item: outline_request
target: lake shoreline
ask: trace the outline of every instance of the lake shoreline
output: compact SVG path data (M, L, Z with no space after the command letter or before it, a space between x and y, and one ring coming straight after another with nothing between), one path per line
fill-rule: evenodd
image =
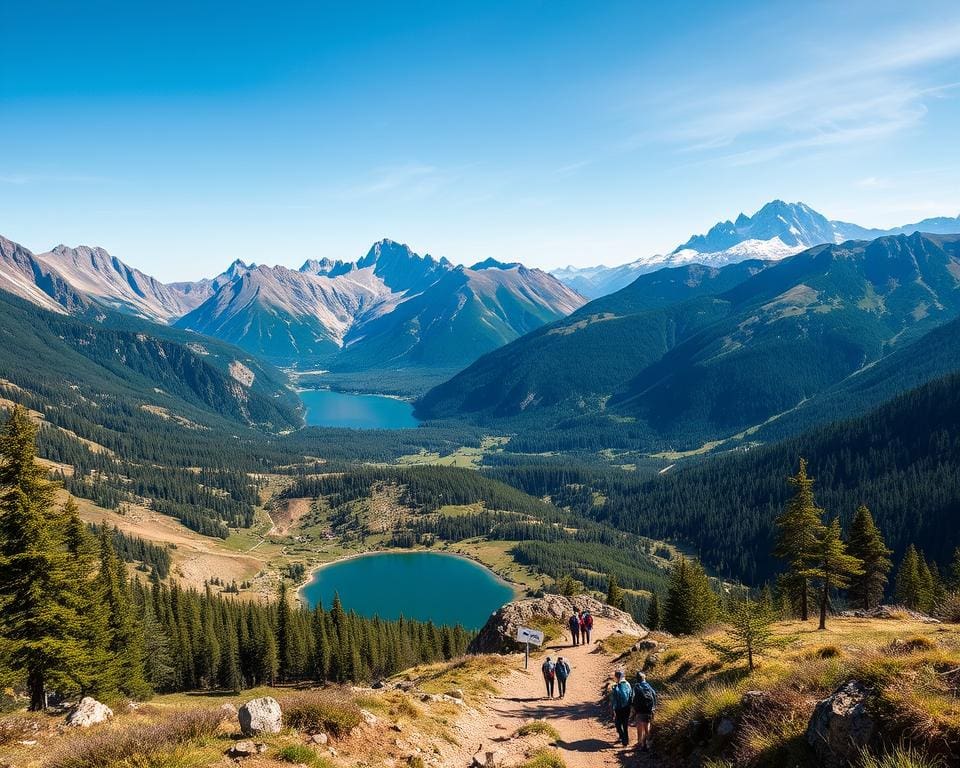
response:
M464 553L443 551L427 548L390 548L388 549L361 551L340 556L312 567L302 582L297 585L294 592L296 601L301 605L309 609L310 603L303 593L305 589L313 583L317 574L326 568L363 558L381 555L409 555L432 554L440 556L456 558L473 564L481 568L498 583L511 591L511 598L503 604L521 599L526 596L526 586L505 578L477 558Z

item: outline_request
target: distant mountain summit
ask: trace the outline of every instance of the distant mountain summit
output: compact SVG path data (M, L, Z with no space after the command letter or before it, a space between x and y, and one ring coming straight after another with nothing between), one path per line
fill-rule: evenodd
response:
M669 253L645 256L623 265L612 267L601 266L584 268L568 267L551 271L555 277L584 295L593 298L615 292L642 275L664 267L698 264L717 267L752 259L779 260L815 245L853 240L870 240L886 235L911 234L918 231L933 234L960 234L960 218L938 217L888 230L872 229L841 221L830 220L804 203L788 203L781 200L774 200L766 204L751 217L741 212L735 219L718 222L704 234L694 235Z
M414 253L408 246L388 239L379 240L357 262L308 258L298 270L249 264L238 259L213 279L165 284L117 259L101 248L59 246L38 256L12 241L0 238L0 288L55 312L75 314L105 308L229 341L245 350L285 365L346 363L368 367L409 365L454 367L468 364L481 354L578 308L586 300L547 273L489 259L470 269L453 265L448 259Z

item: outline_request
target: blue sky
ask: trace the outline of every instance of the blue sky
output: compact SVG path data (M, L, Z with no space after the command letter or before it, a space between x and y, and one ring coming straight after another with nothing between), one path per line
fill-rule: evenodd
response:
M872 226L893 226L929 216L960 214L960 4L949 2L736 3L540 2L347 3L49 2L0 3L0 233L40 251L59 243L102 245L123 260L169 281L215 274L234 258L298 266L306 257L359 258L378 237L397 238L417 250L468 263L491 256L546 267L622 262L672 248L692 234L774 198L804 201L829 216Z

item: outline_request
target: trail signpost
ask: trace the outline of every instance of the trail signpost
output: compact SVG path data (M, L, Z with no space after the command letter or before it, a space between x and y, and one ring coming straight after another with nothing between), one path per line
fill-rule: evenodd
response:
M544 634L542 631L520 626L517 631L516 641L525 644L525 669L528 669L529 655L529 651L530 645L541 646L544 640Z

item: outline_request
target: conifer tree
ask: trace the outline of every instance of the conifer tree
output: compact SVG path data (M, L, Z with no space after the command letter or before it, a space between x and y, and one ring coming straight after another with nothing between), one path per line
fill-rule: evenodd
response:
M171 655L169 639L155 613L152 600L148 599L144 604L142 625L144 641L144 674L148 683L155 691L170 691L176 689L176 669Z
M292 640L290 607L288 601L287 588L285 580L281 578L277 595L276 630L278 669L278 677L281 682L286 682L290 679L293 668Z
M948 577L948 585L951 590L956 591L960 591L960 546L957 546L954 550L949 572Z
M660 602L658 594L654 592L651 597L647 607L646 620L646 626L650 631L661 629L661 613Z
M864 609L869 609L879 605L882 600L892 562L890 558L891 550L886 546L881 533L876 526L869 510L865 505L860 505L851 523L848 546L849 554L859 559L863 565L863 573L852 578L850 582L849 595L855 604Z
M716 619L717 609L717 602L706 575L699 563L682 556L675 563L669 580L666 604L664 612L664 628L674 634L695 634L700 632Z
M906 550L897 573L895 585L895 598L897 603L911 609L918 610L922 602L922 590L920 572L920 559L915 547L912 543Z
M757 656L762 655L771 648L789 642L788 638L776 638L773 631L774 615L764 603L745 598L733 606L730 613L726 642L707 641L706 645L725 660L734 662L746 659L750 671L754 670Z
M47 480L45 471L35 460L36 429L23 409L17 406L11 412L0 436L0 643L8 664L13 671L25 674L31 710L40 710L46 707L46 685L57 676L68 677L71 669L80 662L84 651L81 632L82 618L76 611L80 598L70 555L67 551L61 516L54 509L54 486Z
M113 657L113 668L115 688L134 698L142 698L149 695L150 689L144 677L144 649L142 629L131 602L124 565L114 550L110 534L105 525L100 532L100 568L99 573L100 597L107 608L107 622L110 636L109 649Z
M934 577L929 564L922 552L918 553L919 565L919 576L920 592L918 604L918 610L927 613L931 611L933 603L935 586Z
M816 580L820 586L820 610L819 629L825 629L831 589L837 588L842 589L849 587L851 577L859 575L863 572L861 560L847 553L846 546L843 541L839 518L835 518L823 528L816 548L814 561L803 573L807 578Z
M776 519L777 537L773 554L787 561L793 580L793 588L796 592L795 599L800 605L801 618L805 621L809 618L808 587L808 578L805 573L816 558L817 543L823 538L823 510L817 507L813 492L814 480L807 475L807 461L801 457L797 474L787 479L796 494L788 501L785 511Z
M609 573L608 577L606 603L609 605L620 610L624 610L625 604L625 595L624 591L619 585L615 575Z

